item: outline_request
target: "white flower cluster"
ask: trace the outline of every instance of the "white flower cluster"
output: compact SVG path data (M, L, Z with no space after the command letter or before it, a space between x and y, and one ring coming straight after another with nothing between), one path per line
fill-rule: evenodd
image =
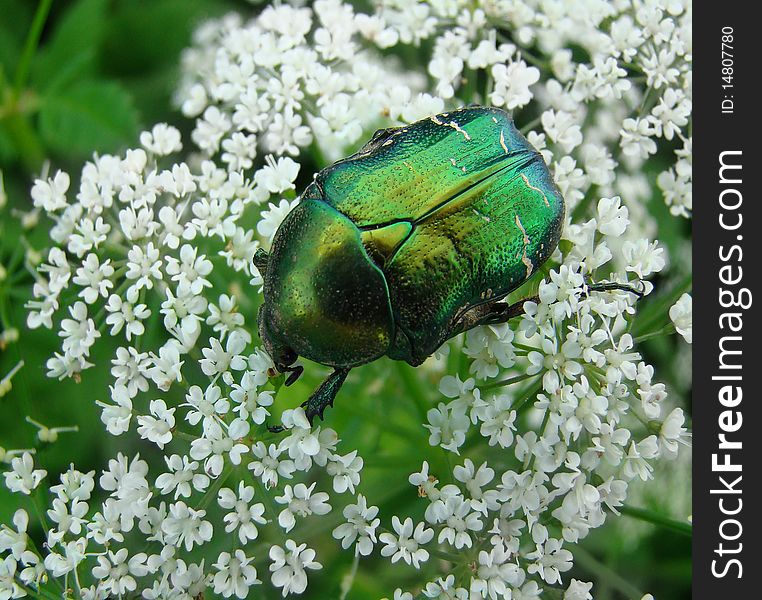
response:
M657 176L673 213L687 215L690 209L690 6L684 2L625 2L384 1L366 15L337 0L317 0L312 8L269 7L248 24L233 16L202 26L184 60L185 79L177 96L185 114L196 118L187 162L169 157L183 151L179 131L162 123L140 136L141 146L118 156L97 156L83 168L76 191L63 171L34 182L34 206L52 220L51 247L39 269L27 325L57 330L62 348L47 363L50 377L85 379L90 368L111 369L109 399L98 402L104 427L112 436L137 433L146 452L117 454L99 474L70 468L52 488L45 547L37 549L26 532L29 517L23 509L0 532L0 596L17 597L59 582L92 600L134 593L147 598L192 599L210 588L217 596L245 598L266 579L284 595L302 593L321 566L306 524L324 522L328 514L344 516L331 531L336 543L359 558L375 554L432 574L415 589L427 598L538 598L545 587L561 589L573 559L569 549L626 502L628 481L651 479L654 460L674 458L687 437L682 409L669 406L665 389L638 352L628 328L636 317L636 294L622 290L596 291L593 283L604 280L653 290L646 278L666 268L664 250L640 232L649 161L658 148L680 139L675 165ZM374 128L417 119L471 101L534 111L527 138L544 154L567 201L569 221L536 300L525 304L526 315L511 324L475 329L448 345L464 357L464 369L440 377L441 401L427 412L429 442L420 471L409 476L410 515L424 511L423 521L406 514L383 514L363 490L361 449L342 448L335 430L309 424L302 408L282 413L287 433L277 438L264 428L279 389L269 377L273 362L253 341L256 286L262 282L251 261L260 244L267 244L296 199L295 182L308 151L324 166L359 144ZM29 453L18 453L4 479L10 491L33 496L46 475ZM430 39L433 54L424 59L433 82L429 94L421 65L402 65L392 51ZM565 596L585 598L590 585L573 580ZM685 307L670 315L685 336ZM572 60L572 43L588 55L582 63ZM117 348L112 356L102 357L109 337Z
M691 5L689 1L637 0L544 3L540 1L390 0L376 2L373 15L359 13L339 0L317 0L312 17L309 9L267 8L258 19L244 25L235 16L199 29L195 47L184 55L185 81L177 97L187 116L201 115L193 138L207 155L221 151L221 158L234 168L250 166L257 143L267 152L295 155L314 141L330 160L338 158L372 126L413 121L451 106L477 102L515 111L535 100L540 130L529 130L528 140L543 152L571 209L591 188L598 187L602 195L621 195L628 204L649 199L655 179L673 215L689 216L692 208L691 87ZM363 39L382 49L434 40L434 49L427 66L435 94L420 93L425 89L420 79L380 60L363 45ZM672 160L660 163L650 179L641 167L661 146L672 149ZM580 48L585 60L575 59L570 46Z

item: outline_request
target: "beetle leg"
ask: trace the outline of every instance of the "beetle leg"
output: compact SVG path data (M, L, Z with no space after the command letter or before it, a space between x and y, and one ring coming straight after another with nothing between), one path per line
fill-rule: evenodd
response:
M539 303L539 296L531 296L512 304L501 301L477 305L465 311L446 333L445 340L478 326L504 323L517 316L524 314L524 304L528 301ZM632 285L616 283L617 282L590 283L586 282L587 290L597 292L612 291L616 290L629 292L635 294L638 298L642 298L644 294L643 288L639 289Z
M260 247L259 249L257 249L253 258L253 263L260 273L263 277L267 267L269 259L269 253Z
M451 338L463 332L478 326L504 323L517 316L524 314L524 303L528 301L539 302L539 296L531 296L523 299L515 303L511 304L501 301L497 301L485 304L481 304L473 307L466 311L461 316L451 327L447 333L445 339Z
M350 370L349 368L336 368L307 400L302 405L305 409L305 413L311 425L317 415L322 421L324 411L328 406L332 406L338 392L345 380Z
M586 281L588 291L612 291L616 290L629 292L635 295L640 299L644 296L644 287L641 281L640 283L640 289L636 289L633 285L623 284L613 282L597 283L589 283Z
M301 406L304 407L306 416L311 425L316 416L322 420L325 409L329 406L332 406L336 396L350 370L349 368L336 368ZM287 429L282 425L270 426L267 427L270 432L275 433L281 433Z

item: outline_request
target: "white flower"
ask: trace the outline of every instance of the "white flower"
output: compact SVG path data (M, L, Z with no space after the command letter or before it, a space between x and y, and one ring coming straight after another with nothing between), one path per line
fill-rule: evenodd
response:
M527 558L537 560L528 566L528 573L537 572L544 581L551 585L562 582L560 573L567 571L572 568L572 553L563 548L560 540L553 538L549 538L542 544L538 544L535 551L527 555Z
M205 278L212 272L212 263L204 255L198 256L198 250L189 244L184 244L180 250L180 260L170 256L166 258L167 265L165 270L172 280L178 282L178 285L185 284L189 286L190 293L194 295L200 295L204 287L211 287L211 283Z
M598 229L602 234L617 237L621 236L629 225L628 212L626 207L621 206L621 201L618 196L613 198L601 198L598 203L597 207L598 221Z
M307 580L306 569L315 570L322 570L322 565L314 560L316 555L314 550L308 548L306 544L297 545L293 540L287 539L285 543L285 551L282 547L275 545L270 548L269 555L272 562L269 568L272 573L271 580L274 586L282 589L282 596L284 597L292 593L297 594L303 593L307 587Z
M148 555L140 553L128 558L128 551L125 547L116 552L110 551L97 557L98 565L92 570L93 576L97 578L105 591L121 596L129 592L134 592L138 586L134 576L141 577L150 572L145 564Z
M337 455L333 455L326 467L327 474L333 477L333 489L338 493L345 493L346 491L355 492L355 486L359 484L360 480L360 473L363 467L364 462L362 457L357 456L357 451L355 450L343 456Z
M499 543L488 552L484 550L479 552L475 575L471 580L470 591L472 595L493 600L506 597L509 592L509 586L519 584L523 578L523 571L511 559L511 555L501 543Z
M61 577L73 571L85 558L85 553L87 542L83 537L78 539L68 542L63 545L63 554L53 551L46 555L44 561L44 566L53 577Z
M188 506L182 500L169 505L169 514L163 522L161 528L165 535L166 543L176 546L183 545L188 552L196 545L201 545L212 539L213 527L211 523L203 519L206 515L206 510L196 510Z
M58 498L54 498L52 503L53 508L47 511L47 515L56 525L55 529L50 529L48 533L48 542L51 546L61 541L66 534L70 533L75 536L79 535L82 530L82 526L85 521L83 517L87 514L89 507L87 503L75 499L69 504Z
M589 593L594 584L572 579L570 584L564 594L563 600L593 600L593 596Z
M477 470L474 464L470 459L465 459L464 464L456 466L453 470L453 475L456 480L463 483L470 497L470 501L471 505L474 509L486 514L488 510L497 510L499 506L498 498L499 494L496 490L484 490L483 488L493 481L496 472L485 462L480 465Z
M298 204L298 199L291 201L283 199L276 205L269 202L269 209L262 212L262 217L257 226L257 230L261 237L271 243L277 229L290 211Z
M152 415L141 415L136 418L139 425L137 430L141 437L154 443L161 449L172 440L172 430L175 425L175 420L174 413L177 408L167 408L165 401L161 399L156 400L151 400L149 408Z
M125 275L128 279L136 280L134 284L130 289L134 293L139 291L144 288L149 290L153 288L154 282L162 279L163 275L161 269L160 251L155 246L153 242L148 242L145 248L134 244L128 253L127 271Z
M659 434L659 444L661 455L668 459L673 459L677 457L679 442L689 446L690 435L685 427L683 427L685 420L683 409L678 407L672 410L668 416L664 419Z
M580 126L576 124L574 117L570 114L563 111L555 111L551 109L543 113L541 118L544 129L551 140L555 143L557 143L567 154L582 143L582 135Z
M684 338L687 343L692 343L692 295L684 293L675 304L670 307L669 312L670 318L675 326L676 331Z
M88 356L91 347L101 335L95 326L94 320L88 317L87 308L86 304L82 302L76 302L69 310L72 319L63 319L61 322L61 331L59 334L63 339L62 347L65 354L75 359L81 359Z
M540 73L537 68L528 66L523 60L517 60L506 65L501 63L493 65L491 72L495 82L495 87L490 97L491 103L495 106L500 106L510 110L524 106L529 103L533 96L530 87L539 80Z
M211 348L203 348L202 351L204 358L199 361L202 371L209 377L226 372L230 368L237 370L241 370L245 367L245 363L243 359L240 355L248 341L242 332L235 331L227 338L224 350L220 341L215 338L210 338Z
M151 311L145 303L135 304L123 299L120 295L112 294L109 298L105 309L110 313L106 319L106 323L111 326L110 334L114 336L124 329L127 340L132 340L132 338L141 336L145 331L145 327L142 321L151 316Z
M202 473L196 473L200 463L191 460L186 456L174 455L164 457L169 472L160 474L156 479L156 485L160 490L162 494L166 495L174 492L174 499L191 497L192 490L204 492L210 483L209 477Z
M506 395L495 395L487 404L480 416L481 423L480 430L481 434L487 438L490 446L498 445L503 448L507 448L512 445L516 428L515 422L517 415L516 411L511 409L512 405L512 400L510 396Z
M257 577L257 570L251 563L254 557L247 557L242 549L238 549L232 554L223 551L218 557L217 562L213 565L216 570L212 582L215 594L221 594L225 599L234 595L238 598L243 599L249 596L250 587L262 583Z
M287 190L296 188L294 184L299 172L300 165L289 157L280 157L276 160L271 154L266 157L266 165L257 171L255 175L255 184L263 187L270 194L282 194Z
M469 425L469 420L465 413L465 409L461 404L449 405L440 402L436 409L430 409L427 413L429 424L423 425L430 431L429 444L433 446L441 445L445 449L458 454L458 448L464 443L466 431Z
M306 417L302 407L284 412L282 416L282 423L291 433L282 440L279 446L279 451L287 450L297 470L306 471L315 462L321 466L325 465L331 452L335 449L337 438L335 431L328 429L323 430L319 427L313 430Z
M270 444L268 448L262 441L255 443L252 447L252 453L254 457L248 464L248 468L252 470L255 476L259 477L267 490L277 485L280 477L290 479L295 469L294 461L288 459L284 460L280 459L281 450L274 444Z
M68 174L61 171L57 171L56 175L46 181L37 178L32 189L31 194L35 207L41 208L50 213L63 209L67 207L66 194L70 184L70 178Z
M34 464L32 455L28 452L24 452L21 457L14 457L11 461L11 470L3 473L6 487L12 492L16 492L28 495L39 486L43 478L47 475L47 471L43 469L34 469Z
M147 369L147 374L161 391L167 391L175 380L178 382L182 380L181 368L185 361L180 360L180 348L178 343L174 340L170 340L159 348L159 354L150 353L152 366Z
M437 542L441 543L446 542L459 550L465 547L471 548L473 543L470 532L480 531L483 527L479 512L474 511L470 503L460 496L450 496L442 500L438 500L432 504L432 514L434 522L442 524Z
M238 404L233 410L238 413L239 417L244 420L250 419L257 424L262 424L270 414L266 407L272 406L274 392L268 390L259 392L258 388L266 379L266 373L247 370L242 377L240 384L236 383L232 385L233 389L230 394L230 398Z
M204 460L204 468L207 474L213 478L219 477L223 470L227 458L232 464L237 465L241 463L242 455L249 451L249 447L231 437L229 432L217 421L211 421L209 425L204 431L204 437L194 439L191 443L190 456L195 460Z
M109 278L114 274L114 270L109 259L100 264L97 255L90 253L86 257L81 266L77 270L72 282L83 287L79 294L84 299L87 304L92 304L97 300L99 296L104 298L108 296L109 289L113 287L113 283Z
M140 142L146 150L158 155L163 156L178 152L182 149L180 133L175 127L170 126L165 123L160 123L155 125L150 132L145 131L140 134Z
M22 509L17 509L13 516L13 523L15 530L4 524L0 529L0 552L9 552L15 560L21 560L27 548L28 539L27 534L27 529L29 522L29 518L27 512Z
M434 531L421 522L414 528L412 519L406 518L403 524L395 514L392 519L392 525L397 535L390 533L382 533L379 537L380 542L384 544L380 554L385 557L391 557L391 561L394 563L401 559L419 569L420 563L428 561L429 552L420 546L431 541L434 535Z
M108 404L101 401L95 403L102 407L101 420L110 434L116 436L128 431L132 416L133 404L128 389L122 385L111 386L111 398L114 404Z
M331 507L327 502L329 498L328 494L324 492L312 493L318 482L313 482L308 488L303 482L294 486L286 485L283 496L274 497L278 503L287 505L278 516L278 524L288 533L295 525L297 516L304 518L313 514L324 515L331 511Z
M341 544L344 549L348 549L351 545L355 543L355 554L363 556L370 555L376 542L376 530L381 521L377 517L379 507L373 506L368 507L366 498L360 493L357 498L357 503L347 505L342 512L346 522L334 529L332 534L334 538L341 540Z
M240 481L237 495L230 488L222 488L218 493L218 502L221 507L232 511L225 515L224 520L226 524L225 531L229 533L237 529L239 538L242 544L246 544L248 540L256 539L258 535L257 523L261 525L267 522L263 515L266 507L261 503L251 504L254 494L254 487L246 486Z
M442 577L438 578L435 582L428 582L423 592L424 596L428 598L433 598L441 600L468 600L469 596L469 592L464 588L455 587L455 576L449 573L446 578Z

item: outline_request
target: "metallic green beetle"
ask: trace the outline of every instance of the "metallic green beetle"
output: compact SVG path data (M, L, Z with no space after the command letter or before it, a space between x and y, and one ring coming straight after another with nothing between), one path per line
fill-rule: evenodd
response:
M288 385L300 375L303 368L293 365L299 355L335 369L304 404L310 422L332 403L350 369L384 356L418 366L449 338L478 325L501 323L522 312L523 302L511 306L502 300L535 272L557 247L564 218L565 204L541 156L518 131L506 111L485 107L467 107L397 128L381 130L355 154L319 172L275 234L270 254L260 251L254 259L264 279L264 301L258 317L261 338L279 373L289 372Z

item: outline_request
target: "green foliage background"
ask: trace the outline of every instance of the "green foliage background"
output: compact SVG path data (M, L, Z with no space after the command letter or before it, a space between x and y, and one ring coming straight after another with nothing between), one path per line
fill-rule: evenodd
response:
M16 326L21 338L0 352L0 379L22 358L25 365L13 380L13 390L0 400L0 447L7 449L37 446L39 462L48 470L50 482L73 461L80 470L101 469L117 450L117 440L100 433L99 411L93 402L107 392L107 373L102 369L89 369L83 382L49 380L45 375L44 362L60 344L54 332L26 329L24 303L30 296L32 277L24 268L26 250L44 252L47 226L25 228L16 216L32 208L28 190L48 158L51 173L60 168L75 174L92 152L115 152L135 143L140 129L159 121L170 122L188 134L190 123L172 107L171 94L177 82L180 52L190 44L193 28L205 19L235 10L248 15L259 9L250 2L227 0L55 0L0 0L0 164L9 204L0 215L0 261L11 275L0 282L0 331ZM657 600L682 600L690 597L690 528L682 524L687 513L671 514L675 506L685 505L690 491L690 462L681 461L656 474L656 483L640 497L643 513L609 520L605 527L593 532L575 553L576 567L564 577L596 581L596 600L632 599L636 590L653 593ZM341 410L333 410L331 424L351 448L355 440L376 452L366 453L363 490L388 515L412 511L416 490L404 484L407 474L420 468L420 458L413 450L427 435L420 426L421 414L436 401L436 380L428 381L426 372L384 360L364 367L345 386ZM656 336L639 346L670 391L690 413L689 365L676 361L678 338ZM309 598L338 598L341 581L351 570L352 553L337 551L337 543L317 548L325 569L310 580ZM373 566L360 571L348 599L377 599L392 592L390 563L376 558ZM673 255L684 251L691 224L669 214L660 197L654 197L649 208L660 224L659 238ZM649 324L662 322L669 305L691 285L689 273L683 280L642 303L638 327L650 332ZM66 434L52 447L35 443L36 428L24 420L28 415L48 426L79 425L80 433ZM306 396L325 372L316 366L285 396L284 402ZM9 523L19 499L2 488L0 492L0 522ZM151 453L148 444L126 449L120 438L118 447L121 451ZM417 399L415 406L401 406L393 400L403 395ZM96 346L105 358L114 354L107 341ZM256 298L241 306L254 315ZM378 402L363 401L371 388ZM457 357L450 357L452 370L458 370ZM389 486L391 472L401 485ZM334 527L327 517L322 527Z

